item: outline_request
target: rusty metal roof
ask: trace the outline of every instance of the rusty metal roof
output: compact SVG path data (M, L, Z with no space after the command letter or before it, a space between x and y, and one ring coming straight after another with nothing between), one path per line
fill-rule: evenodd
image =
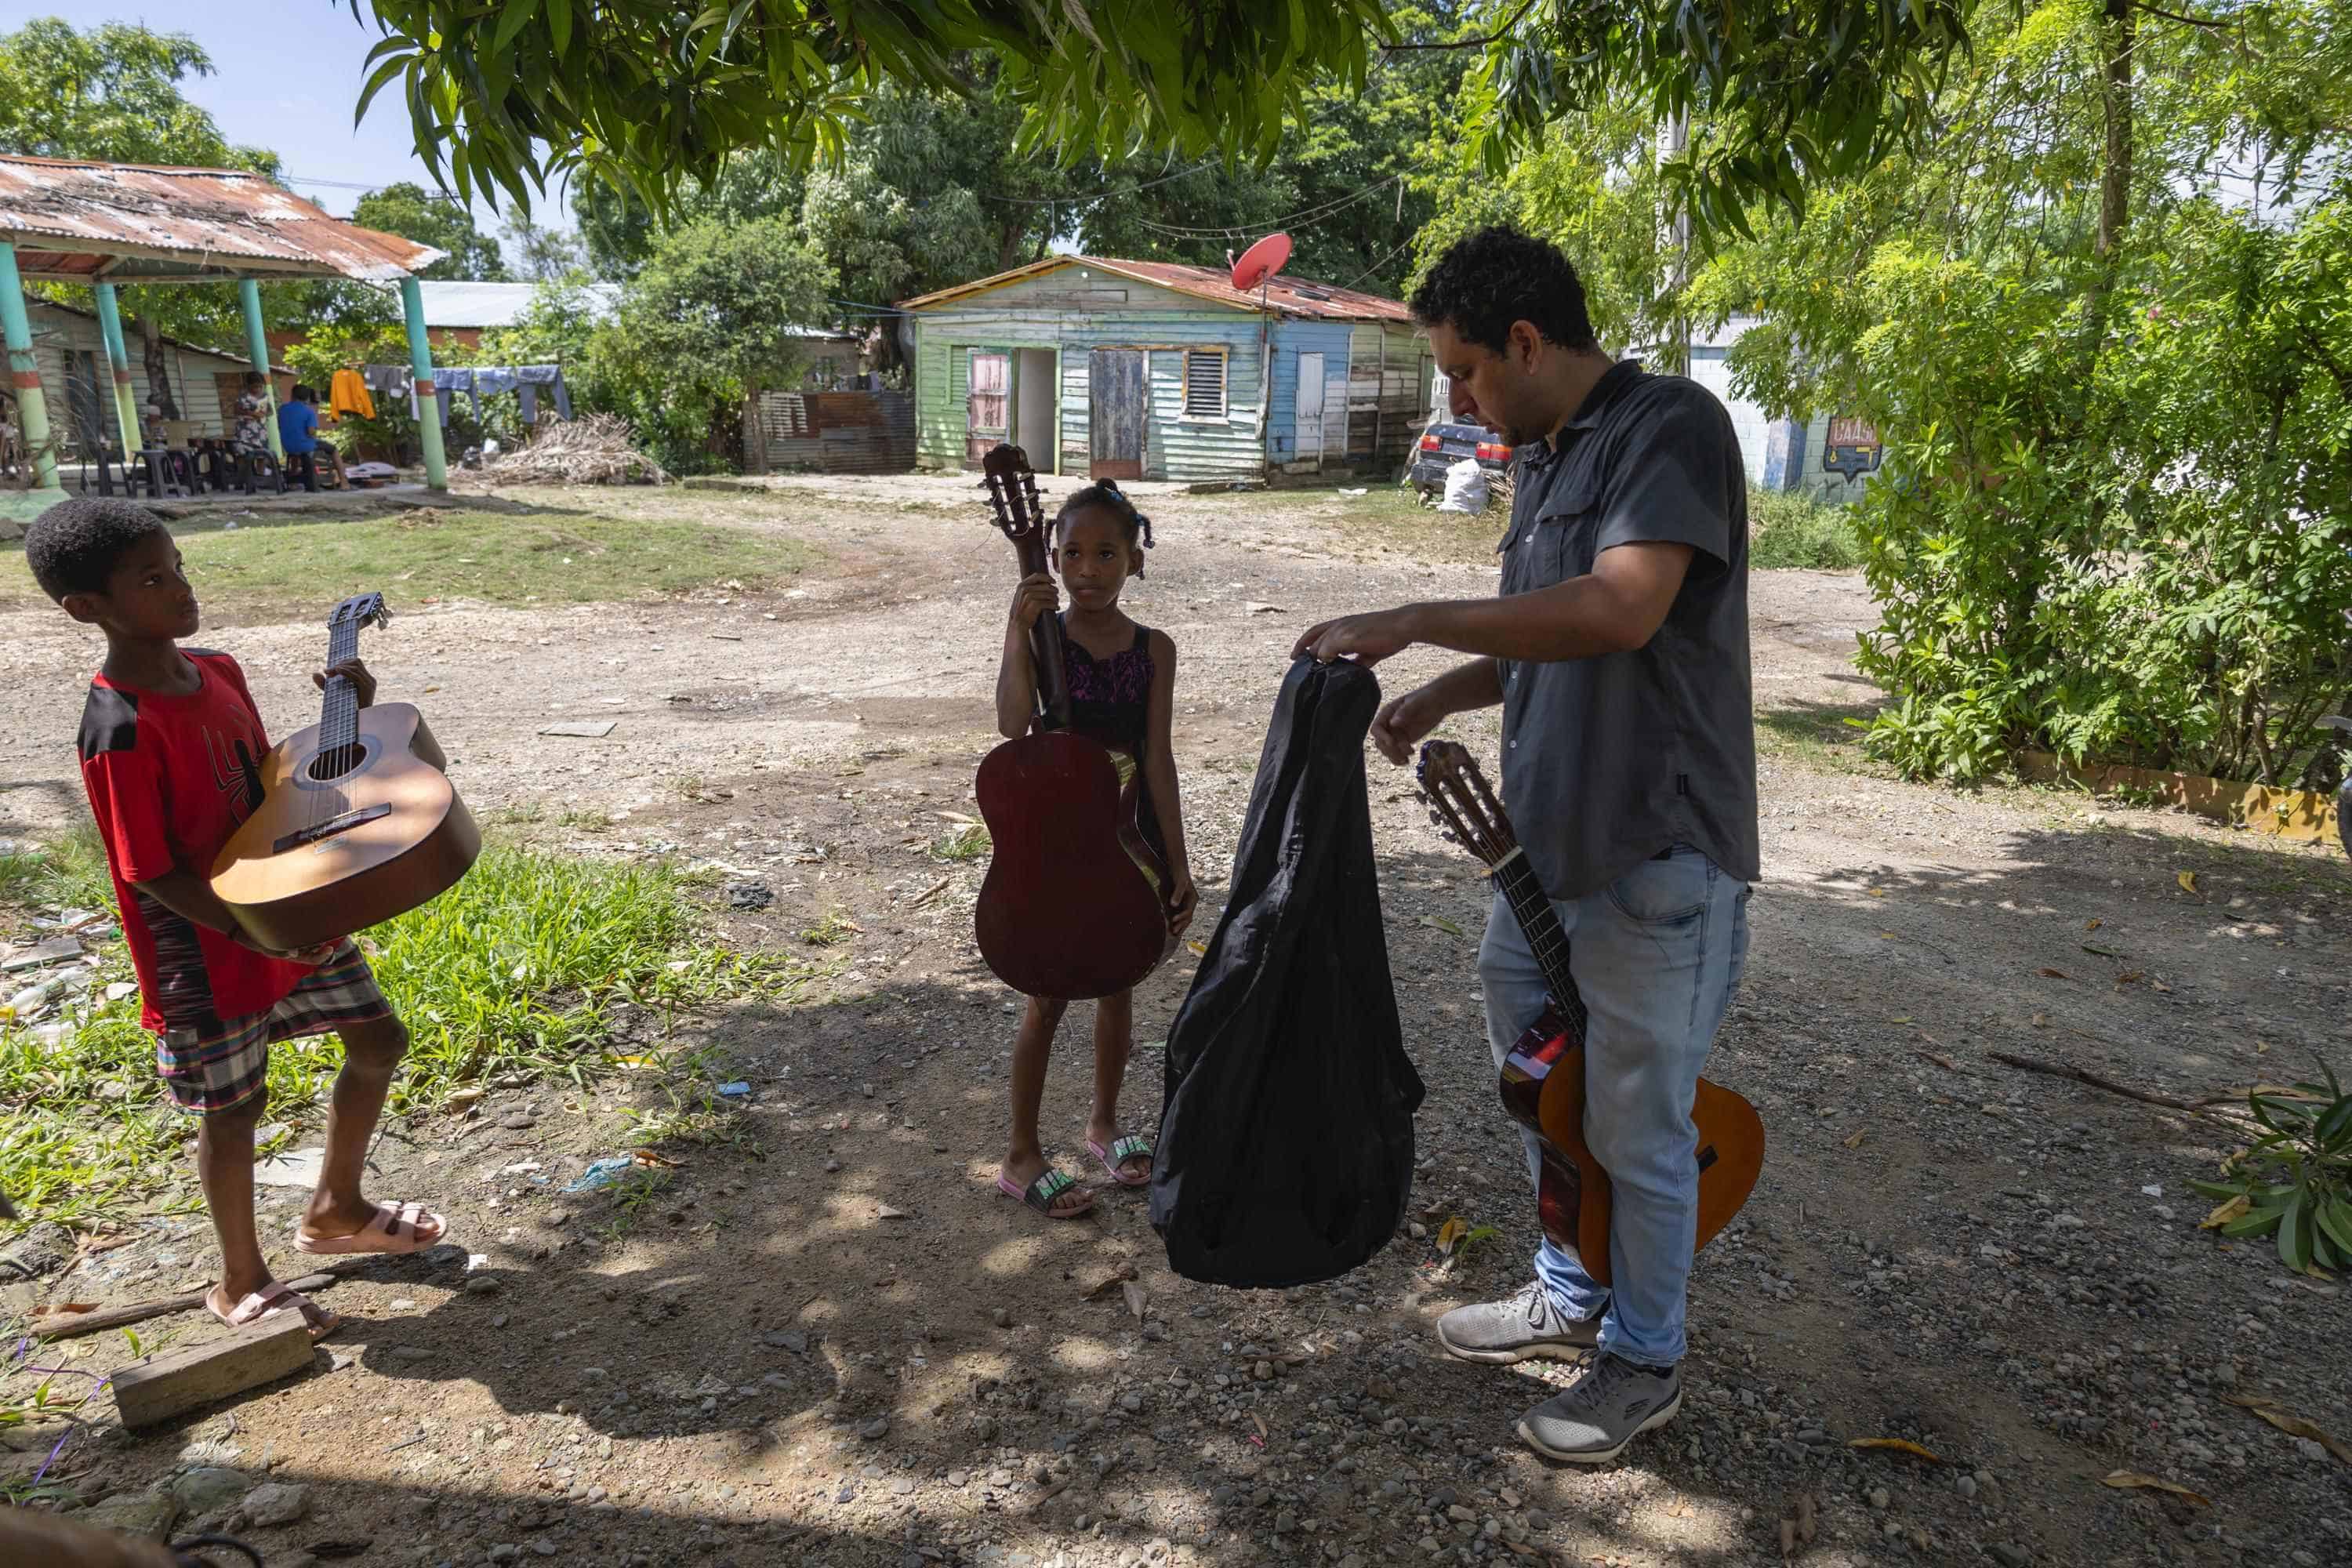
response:
M245 278L341 278L390 282L420 270L446 254L426 245L344 223L260 174L243 171L141 165L0 155L0 239L15 243L23 277L80 283L181 281Z
M1225 269L1165 262L1119 259L1071 255L1053 257L1015 269L904 301L901 309L920 311L1066 267L1085 267L1239 310L1257 310L1261 302L1258 293L1235 290ZM1264 308L1273 314L1311 319L1412 322L1409 308L1402 301L1277 274L1265 291Z

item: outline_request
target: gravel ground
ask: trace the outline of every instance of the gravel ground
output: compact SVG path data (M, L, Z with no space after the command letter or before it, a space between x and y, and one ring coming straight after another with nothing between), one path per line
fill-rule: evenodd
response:
M509 834L604 856L677 854L771 886L772 907L711 913L733 942L814 954L830 971L807 1001L688 1019L681 1033L754 1089L641 1205L560 1191L593 1158L623 1148L632 1086L514 1086L385 1138L375 1191L445 1210L457 1247L356 1269L329 1297L349 1321L310 1377L136 1440L101 1423L66 1456L91 1500L118 1516L172 1483L181 1520L301 1517L241 1526L279 1568L363 1542L363 1563L1056 1564L1332 1563L1772 1563L1802 1500L1816 1524L1805 1563L2314 1564L2352 1563L2352 1468L2228 1401L2253 1395L2352 1434L2344 1291L2195 1228L2207 1205L2184 1189L2241 1136L2231 1125L2010 1069L1990 1050L2071 1062L2147 1090L2192 1095L2352 1062L2348 868L2319 851L2041 791L1940 792L1875 776L1828 722L1871 700L1846 657L1871 611L1853 577L1760 573L1753 589L1767 856L1747 981L1708 1070L1761 1110L1772 1144L1755 1199L1696 1267L1684 1415L1598 1472L1552 1468L1515 1445L1510 1420L1569 1373L1452 1363L1428 1332L1448 1307L1517 1288L1535 1231L1515 1140L1494 1110L1473 961L1485 884L1384 766L1372 778L1384 910L1408 1044L1427 1083L1412 1232L1347 1279L1286 1293L1214 1290L1169 1274L1137 1194L1105 1191L1096 1221L1051 1227L994 1194L1011 1006L971 950L971 902L984 867L933 853L991 740L986 698L1013 570L957 480L779 481L767 495L525 495L527 505L702 514L820 543L834 563L784 594L534 611L418 605L368 648L390 696L418 696L471 803ZM1161 542L1130 606L1180 647L1178 746L1205 921L1213 919L1273 694L1297 629L1320 614L1490 587L1490 574L1384 543L1344 497L1151 498ZM0 616L0 679L22 698L0 746L0 837L53 831L75 806L70 736L90 647L76 627L32 612ZM16 1293L109 1300L163 1292L206 1273L209 1233L194 1215ZM303 714L309 626L208 630L246 663L273 721ZM1156 1112L1160 1042L1191 974L1183 952L1139 993L1129 1123ZM1048 1081L1048 1146L1080 1172L1084 1056ZM45 1363L102 1371L126 1358L119 1342L77 1342ZM549 717L616 719L604 742L538 738ZM800 934L832 911L859 927L846 946L812 950ZM1454 1215L1496 1233L1448 1259L1433 1237ZM2100 1484L2117 1469L2160 1477L2210 1501ZM1381 669L1392 690L1444 663L1414 653ZM1455 731L1491 755L1491 718ZM1851 1444L1906 1438L1936 1457Z

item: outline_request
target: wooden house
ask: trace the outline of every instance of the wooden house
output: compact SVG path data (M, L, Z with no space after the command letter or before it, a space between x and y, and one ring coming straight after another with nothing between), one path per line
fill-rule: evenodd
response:
M1024 447L1037 470L1076 477L1207 481L1324 472L1373 474L1401 469L1425 418L1433 362L1402 302L1279 275L1262 294L1236 292L1224 270L1178 264L1059 255L1018 269L904 302L914 341L918 461L929 468L971 468L1000 439Z
M95 439L119 443L110 364L98 315L76 307L26 294L23 301L31 331L35 365L48 400L49 417L65 459L75 461ZM162 358L173 406L199 434L227 435L234 430L235 405L251 364L242 356L192 345L166 336ZM152 393L150 368L134 331L129 366L135 408L145 408ZM290 371L272 365L277 395L281 402L289 395L295 380Z

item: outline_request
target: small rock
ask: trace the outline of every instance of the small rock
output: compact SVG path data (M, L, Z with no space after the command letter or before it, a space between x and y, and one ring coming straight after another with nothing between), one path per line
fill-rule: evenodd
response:
M173 1492L158 1489L143 1493L114 1498L75 1514L76 1521L129 1535L160 1541L168 1537L182 1510L182 1505Z
M205 1466L184 1473L171 1483L171 1496L186 1513L198 1515L215 1512L230 1506L256 1486L255 1479L239 1470Z
M404 1363L413 1364L424 1362L432 1358L434 1352L425 1347L403 1345L391 1347L387 1352L392 1359Z
M186 1445L179 1453L179 1462L184 1467L232 1467L242 1455L242 1448L231 1444L215 1440L202 1440Z
M512 1111L501 1116L498 1124L502 1129L509 1131L525 1131L536 1126L537 1118L525 1112Z
M1889 1507L1891 1502L1891 1495L1888 1489L1883 1487L1872 1489L1868 1495L1868 1501L1871 1508L1879 1510L1883 1510Z
M828 1173L838 1173L842 1167L838 1159L829 1158L824 1162L824 1170Z
M1000 1329L1007 1329L1013 1326L1013 1318L1009 1310L1000 1307L993 1311L992 1320L994 1326Z
M902 1497L911 1495L916 1489L916 1483L911 1479L901 1477L892 1482L892 1490L895 1495Z
M946 1477L946 1482L951 1488L961 1489L969 1483L969 1474L962 1470L950 1470Z
M290 1523L306 1516L310 1506L308 1491L305 1486L273 1483L258 1487L247 1494L238 1510L249 1526L270 1527Z
M509 1314L502 1312L494 1315L490 1321L490 1326L495 1329L502 1329L509 1322Z
M1971 1474L1961 1474L1956 1480L1956 1489L1963 1499L1975 1500L1978 1492L1978 1484Z
M503 1289L503 1280L497 1277L487 1275L476 1275L467 1280L464 1289L465 1293L471 1296L485 1296L495 1293Z
M1988 1552L2004 1568L2030 1568L2032 1562L2032 1554L2021 1547L2008 1542L1997 1542L1988 1544Z
M416 1304L412 1299L397 1298L389 1302L387 1310L394 1311L407 1311L415 1310Z
M860 1435L862 1438L870 1441L878 1440L885 1436L888 1430L888 1420L887 1416L878 1418L861 1428Z
M488 1561L494 1564L511 1563L519 1561L522 1553L522 1547L509 1543L500 1543L490 1546L488 1551Z

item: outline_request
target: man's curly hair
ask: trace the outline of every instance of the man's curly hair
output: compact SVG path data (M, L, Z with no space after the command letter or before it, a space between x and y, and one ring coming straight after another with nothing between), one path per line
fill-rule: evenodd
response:
M1520 319L1531 322L1548 342L1572 350L1598 351L1599 345L1589 318L1584 288L1572 263L1557 247L1505 225L1479 228L1449 247L1411 298L1410 309L1423 327L1446 325L1462 338L1500 354L1507 349L1510 326Z
M128 551L155 532L165 531L163 522L153 512L125 500L108 498L78 498L51 506L31 523L24 544L27 563L40 587L58 602L70 593L103 593L115 563Z

